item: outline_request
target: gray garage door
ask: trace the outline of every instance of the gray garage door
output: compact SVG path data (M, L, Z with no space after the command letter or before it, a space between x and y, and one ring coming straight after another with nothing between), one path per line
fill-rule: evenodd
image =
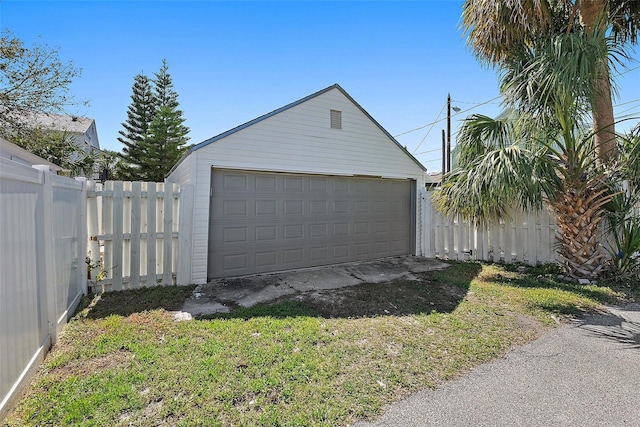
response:
M288 174L212 169L212 180L208 265L208 277L215 278L260 273L410 254L413 240L411 181L369 178Z

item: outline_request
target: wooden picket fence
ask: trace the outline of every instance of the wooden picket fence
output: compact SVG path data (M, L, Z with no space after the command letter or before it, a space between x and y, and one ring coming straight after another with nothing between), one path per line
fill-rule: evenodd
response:
M449 218L444 216L436 210L431 201L431 193L427 191L423 206L425 227L423 237L426 257L431 257L454 260L477 260L510 263L520 262L533 265L557 261L555 237L556 231L555 218L545 209L534 212L514 212L509 221L501 221L487 226L479 225L453 217Z
M107 181L103 185L93 182L89 182L87 194L88 255L91 261L90 286L92 291L98 292L175 284L178 259L178 230L180 203L180 190L178 185L169 183L160 183Z

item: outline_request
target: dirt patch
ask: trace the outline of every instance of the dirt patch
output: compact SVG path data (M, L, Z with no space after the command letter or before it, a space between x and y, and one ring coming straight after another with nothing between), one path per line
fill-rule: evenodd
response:
M108 369L121 369L124 367L129 366L134 356L131 352L120 349L102 356L84 359L74 359L62 365L56 367L50 370L49 375L60 380L62 380L71 376L76 376L80 378L85 378L94 373Z
M89 305L90 309L87 313L86 317L90 319L96 319L103 318L113 315L118 315L126 317L133 314L151 310L162 309L168 311L172 311L180 309L184 303L191 295L196 286L193 285L189 286L159 286L151 288L142 288L133 290L115 291L97 295Z
M403 315L436 312L450 312L454 310L466 295L467 288L455 285L429 280L429 275L425 273L419 273L408 278L402 278L382 283L364 283L339 289L319 290L298 293L281 297L271 303L278 303L288 301L294 301L305 305L324 317L357 317L393 315Z

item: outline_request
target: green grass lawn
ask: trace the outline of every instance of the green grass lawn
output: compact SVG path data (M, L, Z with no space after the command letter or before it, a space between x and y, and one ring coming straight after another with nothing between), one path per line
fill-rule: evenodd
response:
M417 390L433 387L538 336L564 318L596 309L601 302L618 303L628 295L604 286L581 286L560 283L537 274L508 271L501 267L474 263L457 263L447 270L421 274L419 282L400 280L381 285L366 284L314 296L298 295L286 300L198 320L174 322L168 310L177 308L193 288L170 287L106 294L96 298L65 327L59 341L32 382L27 392L7 421L8 425L169 426L341 426L380 415L383 406Z

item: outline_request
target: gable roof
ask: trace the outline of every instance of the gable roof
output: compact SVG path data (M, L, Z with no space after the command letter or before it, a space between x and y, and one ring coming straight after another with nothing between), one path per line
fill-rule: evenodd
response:
M337 83L326 88L270 112L245 123L190 147L168 173L171 174L176 167L189 155L193 152L226 137L271 117L301 104L319 96L334 89L338 90L351 102L373 123L411 159L424 171L428 170L403 146L385 129Z
M89 129L94 120L91 118L50 113L46 113L34 112L25 117L25 122L32 126L47 129L64 131L83 134Z

